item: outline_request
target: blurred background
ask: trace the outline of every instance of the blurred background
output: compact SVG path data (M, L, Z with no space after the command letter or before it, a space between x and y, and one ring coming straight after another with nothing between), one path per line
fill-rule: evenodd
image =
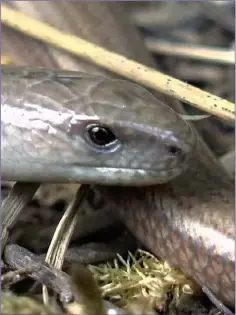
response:
M235 101L235 68L233 57L235 46L235 1L136 1L109 2L45 1L1 1L6 5L68 33L73 34L118 53L152 67L172 76L232 102ZM10 241L26 248L39 255L44 255L47 249L54 231L64 209L75 193L78 188L78 184L64 185L41 185L34 199L21 216L11 232ZM21 65L36 65L50 68L54 67L66 69L87 71L91 73L115 76L109 72L54 47L33 39L2 24L2 63L9 63ZM234 177L234 125L213 117L193 121L197 129L211 149L220 160L230 174ZM160 94L155 93L168 104L176 110L184 110L190 115L205 114L190 105L182 104ZM72 245L80 244L86 241L107 239L108 234L104 232L83 240L78 232L73 234ZM122 225L115 223L112 229L112 237L118 236ZM12 184L8 183L2 183L2 192L3 196L7 194ZM91 204L95 205L99 203L97 195L90 195ZM21 292L23 287L15 285L15 292ZM23 291L33 284L26 282ZM69 263L72 256L66 258ZM204 314L195 312L190 314Z

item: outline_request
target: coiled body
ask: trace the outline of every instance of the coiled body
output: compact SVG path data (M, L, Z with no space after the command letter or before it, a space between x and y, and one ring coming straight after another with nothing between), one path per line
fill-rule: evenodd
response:
M167 261L173 266L180 268L183 272L202 286L206 286L224 303L233 307L235 302L235 234L234 225L235 219L234 204L235 200L234 183L227 180L225 175L217 164L210 160L202 154L199 143L199 149L193 159L191 168L177 178L166 184L140 188L116 188L100 189L103 195L107 196L104 202L104 207L109 205L110 209L113 209L114 214L120 218L139 240L143 242L151 252Z
M167 259L192 277L199 283L208 287L216 293L218 298L233 306L234 302L234 266L235 262L234 243L234 185L228 182L225 174L215 160L201 145L197 148L194 144L194 153L196 157L192 160L187 172L171 183L164 185L142 188L128 188L122 189L107 187L101 198L105 198L104 205L113 210L142 242L147 245L150 250L163 259ZM154 67L155 65L152 61L134 28L129 23L124 10L120 7L120 3L102 2L97 3L83 2L57 2L55 6L54 2L35 2L35 18L41 18L37 13L42 6L47 15L43 16L42 20L58 28L84 38L111 50ZM82 68L89 72L102 73L94 65L86 63ZM35 46L29 46L33 47L27 57L34 63L38 62L38 58L32 58ZM64 17L70 15L70 19L64 18L65 23L61 23L60 15ZM73 61L73 67L81 68L79 63ZM162 113L157 116L161 119L166 119ZM25 57L24 64L29 61ZM39 61L44 65L43 58ZM43 48L40 54L44 54Z
M94 77L79 73L21 68L5 67L2 78L2 177L9 180L65 182L73 181L125 186L135 186L158 183L159 185L139 188L124 188L100 187L101 192L106 191L105 205L111 208L134 233L141 240L155 253L181 269L202 285L208 284L209 288L224 300L228 304L232 305L234 298L234 266L235 262L234 243L234 192L232 183L228 180L213 159L211 164L201 152L201 144L196 142L194 135L183 120L162 103L157 101L145 90L137 86L120 81ZM110 152L99 150L85 142L83 124L88 124L92 120L105 123L120 137L123 149ZM169 148L174 146L180 150L173 153ZM71 121L76 121L76 127L71 129ZM150 108L145 109L145 101L149 102ZM130 116L126 120L127 110Z

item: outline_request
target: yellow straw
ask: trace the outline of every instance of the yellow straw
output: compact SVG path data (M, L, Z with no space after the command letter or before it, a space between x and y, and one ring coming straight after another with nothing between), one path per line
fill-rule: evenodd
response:
M2 4L1 7L1 13L2 23L28 35L67 51L76 55L93 63L139 83L190 104L210 114L229 121L234 121L235 105L226 100L201 90L181 81L169 76L115 53L111 52L82 39L72 35L64 33L48 25L31 18L17 11L13 10Z

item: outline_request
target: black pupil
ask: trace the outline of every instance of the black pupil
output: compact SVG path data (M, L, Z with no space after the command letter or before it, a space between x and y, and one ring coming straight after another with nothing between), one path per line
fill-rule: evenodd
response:
M181 151L178 147L174 146L170 146L169 149L170 153L174 155L176 155L180 153Z
M100 145L102 146L107 145L115 141L116 140L115 136L109 129L109 128L102 126L94 126L89 130L89 134L91 139L96 145Z

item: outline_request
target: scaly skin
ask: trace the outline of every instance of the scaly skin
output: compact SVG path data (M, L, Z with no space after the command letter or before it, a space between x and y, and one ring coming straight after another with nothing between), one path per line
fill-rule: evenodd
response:
M122 199L117 187L115 193L111 187L105 194L105 200L113 204L113 210L142 242L148 246L150 250L163 259L167 259L202 284L216 292L218 297L233 307L234 303L234 276L233 278L235 261L234 254L234 228L234 185L228 182L228 177L203 143L199 143L198 148L195 149L196 156L192 161L191 169L172 183L155 187L124 189ZM119 3L101 2L97 3L91 2L38 2L30 4L35 9L25 12L66 32L70 32L87 40L150 66L156 67L150 57L136 31L128 21L126 14ZM18 51L14 56L19 62L52 66L53 57L49 58L45 53L45 49L34 42L28 42L27 46L28 50L18 58ZM57 65L63 66L67 61L70 67L92 73L102 73L113 76L91 64L73 59L68 56L49 47L47 48L57 61ZM208 244L215 244L217 253L229 252L225 259L222 255L217 258ZM174 100L159 95L160 99L164 99L167 104L175 108ZM13 5L21 6L21 2L17 2ZM41 48L40 54L33 53ZM22 6L21 10L27 10L26 6ZM169 236L167 243L165 236ZM183 239L190 241L184 243ZM203 260L207 258L208 264ZM14 46L17 39L15 37ZM205 264L204 268L200 267Z
M114 214L120 218L132 232L140 240L156 255L167 261L172 265L179 268L186 274L202 286L207 286L224 303L233 307L235 302L235 239L234 224L235 218L234 205L235 199L234 184L226 178L214 159L203 154L199 143L192 161L191 167L177 178L166 184L140 188L100 188L101 193L107 197L103 204L112 209Z
M196 138L194 133L185 121L166 105L158 100L142 87L127 81L103 78L80 72L72 72L60 70L50 70L11 66L2 66L1 120L1 153L1 163L2 179L33 182L37 181L46 182L72 182L124 185L145 185L167 182L181 173L188 165L188 161L192 154ZM108 127L115 136L116 141L110 146L97 146L88 134L88 127L95 124Z

